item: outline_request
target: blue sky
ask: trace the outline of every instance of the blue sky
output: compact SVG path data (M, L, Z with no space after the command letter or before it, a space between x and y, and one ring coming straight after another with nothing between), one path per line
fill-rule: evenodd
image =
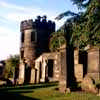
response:
M57 29L63 24L66 19L66 18L63 19L59 21L55 21L55 19L55 17L61 13L66 11L69 10L76 12L78 12L78 10L76 6L73 6L71 0L0 0L0 60L1 60L5 59L9 57L9 55L19 54L20 49L20 22L23 20L31 19L35 20L36 16L41 15L41 16L46 15L49 20L54 20L56 24L56 29Z

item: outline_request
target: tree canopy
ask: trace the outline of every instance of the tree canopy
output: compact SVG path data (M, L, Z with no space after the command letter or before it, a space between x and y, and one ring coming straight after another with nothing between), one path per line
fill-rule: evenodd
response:
M64 31L60 30L51 34L50 39L49 47L51 51L54 51L66 42L65 35Z
M12 57L12 55L4 62L6 63L5 67L4 76L6 78L13 78L14 76L15 68L18 67L19 63L19 55L13 55Z
M67 11L63 13L62 13L55 18L58 20L59 20L63 18L65 16L73 16L66 20L66 21L63 26L65 25L66 26L64 30L68 30L66 31L68 33L65 33L70 35L70 41L69 39L70 44L74 44L72 45L77 46L81 49L82 49L86 46L88 45L95 46L99 46L100 40L100 0L71 0L73 4L78 5L76 6L80 9L85 9L84 12L80 12L76 14L75 12ZM70 27L71 26L69 31L68 31L69 26L68 28L69 25L70 23Z

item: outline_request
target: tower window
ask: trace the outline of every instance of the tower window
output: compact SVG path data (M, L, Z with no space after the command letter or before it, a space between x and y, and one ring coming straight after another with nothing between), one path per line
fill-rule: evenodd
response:
M21 37L21 42L24 42L24 32L22 32Z
M35 40L36 36L35 38L35 32L31 32L31 41L35 41L36 39Z
M24 57L24 51L21 51L21 59L25 58Z

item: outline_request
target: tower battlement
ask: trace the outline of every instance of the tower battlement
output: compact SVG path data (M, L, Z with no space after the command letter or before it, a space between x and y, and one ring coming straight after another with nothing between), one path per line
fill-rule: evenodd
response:
M46 16L40 17L42 16L37 16L37 17L34 22L32 19L22 21L20 25L20 31L23 32L25 30L30 29L34 29L39 28L40 30L40 27L45 25L49 28L48 29L54 28L52 29L55 29L55 22L54 22L50 20L47 21L47 17Z
M29 20L25 20L21 22L20 26L20 30L21 32L27 29L32 29L36 28L36 23L32 21L34 20L30 19Z
M37 19L35 19L35 23L40 23L44 24L42 23L50 24L54 24L56 23L50 20L49 19L48 21L46 16L40 17L42 16L37 16Z

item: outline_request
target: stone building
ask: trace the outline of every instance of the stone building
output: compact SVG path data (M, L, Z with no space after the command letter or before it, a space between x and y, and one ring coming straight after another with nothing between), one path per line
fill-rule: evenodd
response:
M55 30L55 23L49 20L50 21L47 21L46 16L40 17L39 15L35 21L31 20L33 19L29 20L26 20L21 22L20 28L21 34L21 41L20 56L21 54L20 58L19 75L19 84L24 83L22 82L34 83L36 79L35 78L36 73L35 64L35 59L41 55L41 54L45 52L49 52L49 48L48 46L50 33L54 32Z
M60 53L58 52L55 52L51 53L42 53L44 54L40 55L40 57L38 57L35 61L35 68L37 71L37 76L36 83L45 82L46 82L50 81L48 82L52 81L50 82L54 81L58 81L59 80L59 76L60 62Z
M65 91L68 86L70 89L73 85L74 87L74 83L81 83L86 75L88 75L94 79L95 80L100 80L100 49L96 47L90 48L90 47L84 50L86 51L79 51L79 49L75 47L73 50L69 49L66 45L66 44L61 47L56 51L58 52L50 52L49 49L48 45L49 43L49 39L50 33L51 33L55 31L55 23L51 21L47 21L45 16L41 17L39 15L35 21L31 20L26 20L21 22L20 30L21 32L21 39L20 58L19 75L18 82L19 84L28 83L38 83L42 82L59 81L59 88L61 91ZM72 50L71 51L71 52L68 51Z
M96 47L92 47L90 48L89 48L87 52L88 54L88 59L86 60L88 60L87 64L88 64L87 70L87 74L95 80L100 80L100 48Z

